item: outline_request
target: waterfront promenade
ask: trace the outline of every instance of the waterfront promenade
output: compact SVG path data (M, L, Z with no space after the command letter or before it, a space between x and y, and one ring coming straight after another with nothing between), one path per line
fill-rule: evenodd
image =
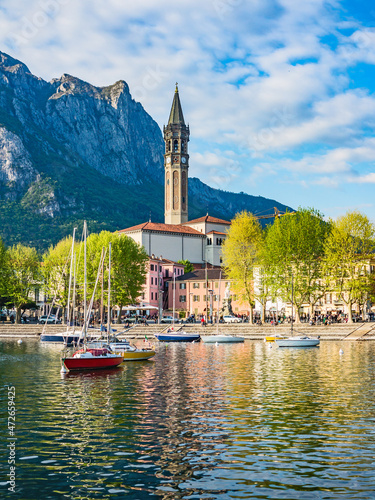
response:
M311 336L315 336L319 335L321 340L325 341L350 340L370 341L375 339L375 322L366 323L340 324L313 326L304 324L298 325L294 325L294 335L305 334ZM246 340L264 340L266 336L277 334L284 335L290 335L290 325L279 325L275 327L270 325L265 325L259 326L246 323L238 324L219 324L219 332L223 334L227 333L233 335L243 336ZM25 324L19 325L8 323L0 324L0 338L38 338L42 332L44 325L34 324ZM119 335L120 338L126 337L128 339L144 339L145 335L150 340L155 339L155 334L167 328L168 325L151 324L147 326L139 324ZM183 325L184 330L197 332L203 335L214 335L217 330L216 325L208 325L204 327L199 324ZM56 332L65 332L65 325L48 325L47 331L51 333ZM113 328L119 333L123 330L123 325L112 324ZM176 329L182 325L175 325Z

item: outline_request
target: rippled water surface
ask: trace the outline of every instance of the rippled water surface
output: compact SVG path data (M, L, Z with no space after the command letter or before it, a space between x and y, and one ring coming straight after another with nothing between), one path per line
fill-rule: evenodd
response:
M117 369L93 373L60 375L60 348L42 346L36 341L25 341L20 345L12 341L1 341L0 346L1 407L1 498L40 499L246 499L375 499L375 342L322 342L319 348L306 349L270 347L262 342L247 341L243 344L223 345L187 344L159 344L154 360L127 363ZM7 386L14 386L16 394L16 494L8 491L9 432L7 418Z

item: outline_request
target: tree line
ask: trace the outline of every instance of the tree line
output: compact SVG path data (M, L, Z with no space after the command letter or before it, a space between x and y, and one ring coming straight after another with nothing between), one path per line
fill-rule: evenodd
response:
M255 216L246 211L236 214L223 247L223 258L226 276L233 281L233 288L242 300L249 305L250 317L251 321L256 299L261 304L264 319L267 300L275 301L278 297L286 303L293 303L296 322L300 321L300 310L303 305L308 305L311 317L315 305L329 293L333 294L347 306L348 321L352 322L352 307L359 306L365 310L365 304L375 298L374 254L375 250L375 227L366 216L357 211L352 211L334 220L325 220L320 212L312 208L300 208L295 212L291 212L281 216L263 230Z
M7 248L0 238L0 307L15 308L16 312L16 323L20 323L22 310L33 305L32 296L35 288L40 288L52 302L63 311L63 319L68 304L69 286L70 281L72 287L73 281L70 277L71 269L71 262L74 262L73 268L76 285L76 304L82 303L83 297L84 270L83 247L82 241L74 243L72 236L63 239L54 246L50 247L43 255L39 254L35 248L19 244ZM146 251L130 238L124 235L103 230L100 234L92 233L87 239L87 264L86 268L87 282L87 296L91 297L98 272L103 283L103 288L108 289L108 275L109 271L108 248L111 242L111 305L116 304L121 308L136 301L140 294L145 280L148 257ZM98 289L95 299L101 301L102 290ZM103 259L103 263L101 271L98 266ZM102 259L103 252L107 252L107 257Z

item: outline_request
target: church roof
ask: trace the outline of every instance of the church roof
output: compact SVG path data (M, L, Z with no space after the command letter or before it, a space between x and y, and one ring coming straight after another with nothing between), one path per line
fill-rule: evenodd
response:
M185 125L182 109L179 97L178 88L176 83L176 88L173 101L171 110L169 118L168 125L173 124L180 124Z
M203 237L205 234L187 226L180 224L171 224L157 223L148 221L144 223L124 229L119 231L119 233L124 233L134 231L160 232L165 233L186 234Z
M209 216L207 213L207 215L184 223L184 225L195 223L203 222L221 224L230 225L231 223L230 221L226 221L215 217Z

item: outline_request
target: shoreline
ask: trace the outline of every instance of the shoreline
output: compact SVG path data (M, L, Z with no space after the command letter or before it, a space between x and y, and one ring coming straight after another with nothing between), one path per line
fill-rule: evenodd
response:
M323 325L317 326L312 326L304 324L298 325L294 325L294 335L302 334L314 337L319 335L321 341L330 340L339 340L368 341L375 340L375 322L365 322L361 323ZM236 324L219 324L219 333L242 336L247 340L264 340L266 336L271 336L276 334L290 336L290 325L279 325L275 326L269 325L250 325L246 323L238 323ZM0 324L0 338L7 339L38 339L43 330L44 325L38 324L22 324L18 325L9 323L10 324ZM147 327L142 324L136 325L129 330L122 332L124 326L113 324L112 327L119 338L136 339L144 339L146 335L148 339L155 340L155 334L167 328L168 325L151 324ZM175 325L175 329L182 326L184 330L193 331L203 335L216 335L218 326L209 324L205 327L198 324L184 324L182 325ZM46 331L50 333L63 333L67 328L63 325L48 325Z

